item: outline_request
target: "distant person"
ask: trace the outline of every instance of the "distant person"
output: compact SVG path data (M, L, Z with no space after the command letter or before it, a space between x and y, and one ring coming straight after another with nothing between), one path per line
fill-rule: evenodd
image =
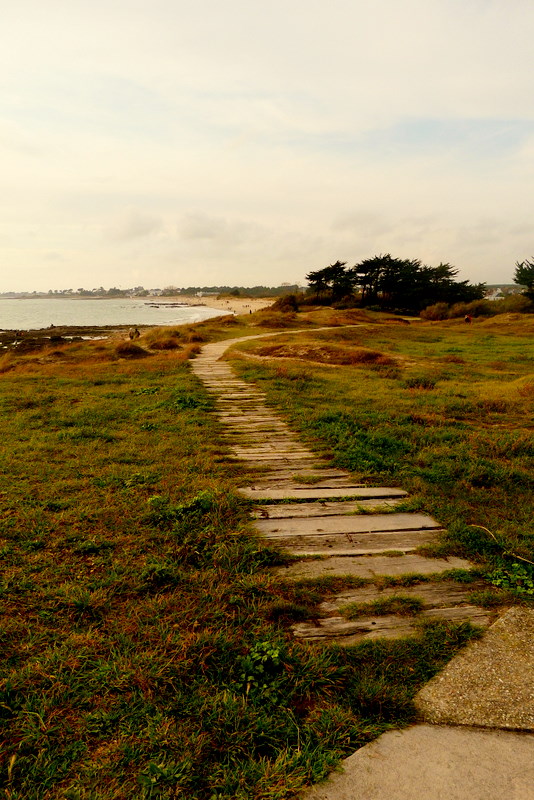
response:
M470 315L466 315L464 318L464 322L468 324L471 324L472 321L472 317Z
M133 328L131 328L128 333L130 340L132 340L136 339L140 337L140 333L137 327Z

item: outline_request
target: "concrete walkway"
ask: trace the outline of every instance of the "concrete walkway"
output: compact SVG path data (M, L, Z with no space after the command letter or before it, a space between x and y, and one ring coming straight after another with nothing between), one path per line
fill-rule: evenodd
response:
M344 605L368 603L396 592L382 589L381 577L417 573L432 578L398 592L418 599L423 607L418 618L466 621L487 628L496 616L470 602L470 592L479 587L441 578L444 572L453 568L470 569L469 563L459 558L433 559L417 554L417 548L434 542L441 529L437 521L422 513L396 512L395 507L407 497L399 487L368 487L357 484L347 472L332 467L308 449L266 403L262 392L234 375L229 364L219 359L240 338L206 345L191 367L215 398L217 413L226 426L228 442L234 457L261 473L260 479L240 491L255 501L256 530L300 559L289 567L277 569L280 581L327 575L356 575L372 581L361 589L345 592L321 605L321 618L293 625L293 635L306 643L329 641L348 646L367 638L393 638L418 635L417 620L395 615L368 614L349 620L343 613ZM471 644L419 693L417 704L422 723L446 723L447 727L422 724L403 731L389 732L343 761L342 772L302 795L304 800L534 800L534 610L514 608L503 614L480 641Z

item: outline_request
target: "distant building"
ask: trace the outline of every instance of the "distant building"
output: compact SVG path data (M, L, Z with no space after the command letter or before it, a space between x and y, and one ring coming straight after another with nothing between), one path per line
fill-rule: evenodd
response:
M504 298L505 296L501 289L497 288L498 289L493 289L488 292L485 296L486 301L487 300L494 301L499 300Z

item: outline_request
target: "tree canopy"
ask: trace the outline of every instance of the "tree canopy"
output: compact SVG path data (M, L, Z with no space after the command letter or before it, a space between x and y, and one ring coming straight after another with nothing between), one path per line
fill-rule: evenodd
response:
M516 268L514 276L514 282L519 285L526 287L525 294L532 299L534 299L534 257L521 262L516 262Z
M309 291L324 300L335 302L356 293L360 295L361 306L377 305L385 309L394 309L418 311L438 302L452 303L470 301L484 298L485 284L472 285L467 281L455 281L458 270L447 263L441 263L436 267L423 265L419 259L399 259L386 254L366 259L347 269L346 262L337 261L321 270L310 272L306 277L309 283Z

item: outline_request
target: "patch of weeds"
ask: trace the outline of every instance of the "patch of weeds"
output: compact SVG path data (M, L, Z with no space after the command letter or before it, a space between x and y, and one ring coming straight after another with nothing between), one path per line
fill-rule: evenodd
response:
M428 376L415 376L405 379L403 384L404 388L413 389L432 390L436 388L437 382L435 379Z
M301 483L307 485L314 485L320 483L324 481L324 477L312 475L299 474L293 476L293 480L297 483Z
M484 399L476 402L476 406L479 410L485 413L498 413L500 414L507 413L509 409L509 403L502 399Z
M516 561L510 563L503 560L487 577L492 585L521 595L534 596L534 570L532 566L528 564L523 564Z
M80 618L84 618L90 621L99 621L108 610L109 606L110 596L108 591L104 589L96 589L92 591L82 586L72 584L61 588L59 594L60 604L73 612L76 617Z
M445 540L435 542L421 545L420 545L413 551L415 554L423 556L427 558L445 559L451 555L452 547L450 543Z
M99 541L92 539L87 539L80 542L73 548L73 552L82 555L94 555L114 548L115 546L112 542L106 541Z
M478 580L483 576L483 571L475 569L470 570L457 568L454 568L435 575L431 576L431 580L453 580L459 583L466 584L472 583Z
M141 583L139 588L141 591L160 590L164 588L174 587L189 582L189 578L183 570L181 565L168 559L167 560L152 558L148 559L140 573L140 579Z
M399 594L363 603L351 603L344 606L340 609L342 614L351 620L370 615L383 616L393 614L403 616L415 616L420 613L423 608L423 602L418 598Z
M173 392L171 399L164 404L164 407L174 411L178 411L197 409L204 411L213 411L214 405L213 400L208 396L200 392L196 393L184 391Z
M160 390L160 386L148 386L137 390L132 390L132 393L137 396L144 395L153 395L159 393Z
M277 687L277 682L283 670L280 647L268 641L261 641L256 643L242 660L241 667L241 672L236 685L248 698L249 694L261 696L261 702L276 703L280 697L279 687Z
M59 512L69 508L70 504L68 501L56 500L49 500L43 505L44 510L52 512Z
M168 498L156 494L147 501L150 510L146 518L149 523L157 527L164 529L170 529L176 522L189 522L198 521L201 517L214 509L216 503L215 498L211 492L203 491L188 502L173 505Z
M194 772L192 759L183 759L178 761L172 761L150 762L143 772L139 774L138 781L143 789L143 798L166 798L177 797L191 786L191 776Z
M314 608L306 605L281 600L277 600L270 604L267 609L266 616L269 620L285 625L290 625L296 622L315 618L318 615Z
M499 607L510 604L516 600L516 597L512 591L497 591L489 589L472 592L468 597L468 600L471 604L490 609Z
M141 424L140 429L143 431L154 431L158 430L158 426L154 423L149 422Z
M117 441L118 437L109 431L103 429L91 427L82 427L74 431L62 432L58 435L60 440L70 440L74 442L79 442L92 440L101 441L108 443L112 443Z

